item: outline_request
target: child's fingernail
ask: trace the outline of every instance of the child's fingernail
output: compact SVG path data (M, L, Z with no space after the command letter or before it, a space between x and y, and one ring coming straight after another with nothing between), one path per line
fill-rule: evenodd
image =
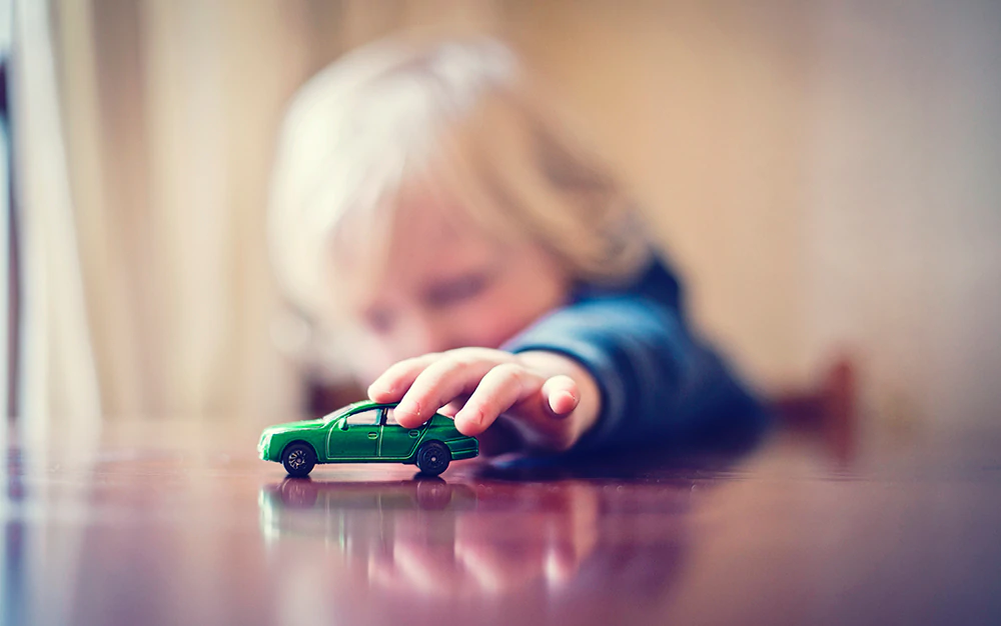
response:
M554 395L550 402L550 408L559 416L564 416L570 413L577 406L578 400L570 391L563 391Z
M460 412L456 414L454 419L458 422L464 423L473 426L480 426L483 421L483 414L479 409L463 408Z
M404 401L397 406L395 411L397 415L401 414L407 416L412 416L417 418L421 418L420 408L419 404L413 401Z

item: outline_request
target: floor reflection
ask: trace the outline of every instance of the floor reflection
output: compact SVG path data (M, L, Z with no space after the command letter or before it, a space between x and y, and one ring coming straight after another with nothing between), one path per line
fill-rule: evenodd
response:
M24 522L8 513L7 507L14 508L24 500L25 492L22 479L20 449L9 448L0 474L4 484L3 503L0 518L3 523L3 537L0 543L0 608L0 624L14 624L22 621L21 608L21 599L23 595L22 582L24 578Z
M302 542L324 544L332 562L343 562L353 572L334 589L329 608L352 605L349 599L360 594L379 596L379 591L391 591L394 598L415 597L455 608L457 600L519 597L521 602L541 601L552 609L553 603L573 604L580 610L611 611L616 601L638 610L637 600L663 600L684 564L688 538L687 527L695 483L691 479L628 483L572 479L542 482L473 481L468 483L429 479L406 481L353 483L290 478L259 490L261 532L270 550L280 551L290 542L301 548ZM603 606L590 606L598 596Z

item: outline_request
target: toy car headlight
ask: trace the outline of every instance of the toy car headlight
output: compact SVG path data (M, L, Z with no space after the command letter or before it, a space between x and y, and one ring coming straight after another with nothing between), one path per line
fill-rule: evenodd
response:
M263 434L260 440L258 447L258 451L259 455L263 457L266 453L270 445L271 438L271 434Z

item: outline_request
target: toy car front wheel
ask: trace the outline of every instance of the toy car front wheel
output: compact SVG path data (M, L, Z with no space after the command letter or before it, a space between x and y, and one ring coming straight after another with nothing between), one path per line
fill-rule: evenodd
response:
M424 443L417 451L416 463L419 469L425 474L435 476L441 474L448 466L451 460L451 453L447 446L440 442L436 441Z
M282 455L282 464L289 475L295 477L304 477L308 475L314 467L316 462L316 453L310 445L303 443L293 443L286 447Z

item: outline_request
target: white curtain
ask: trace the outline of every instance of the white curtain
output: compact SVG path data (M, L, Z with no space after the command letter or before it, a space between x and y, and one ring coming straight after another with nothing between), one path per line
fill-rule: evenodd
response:
M13 140L15 156L15 193L18 216L22 291L19 414L32 433L44 433L51 421L72 415L75 424L93 424L102 413L83 290L75 228L75 216L68 181L66 152L63 137L47 3L17 0L14 7L13 44L11 66Z

